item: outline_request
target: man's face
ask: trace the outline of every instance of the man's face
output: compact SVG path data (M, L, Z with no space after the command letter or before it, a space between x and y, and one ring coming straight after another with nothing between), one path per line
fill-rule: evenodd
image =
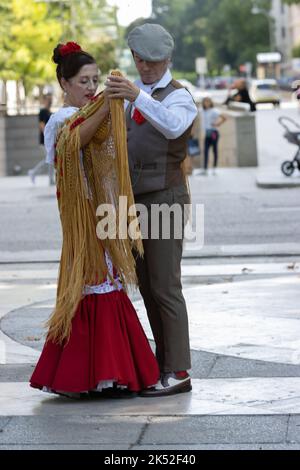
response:
M134 52L133 51L133 56L135 63L137 69L141 78L142 82L145 84L152 84L158 81L162 78L166 71L168 67L169 59L157 62L153 62L145 61Z

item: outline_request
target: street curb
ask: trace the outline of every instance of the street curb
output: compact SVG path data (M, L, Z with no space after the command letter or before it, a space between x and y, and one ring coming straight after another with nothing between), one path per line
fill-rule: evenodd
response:
M233 245L211 246L199 248L195 245L195 249L188 249L185 247L183 254L183 258L213 258L252 257L265 257L296 256L300 256L300 246L296 243L280 243L278 244Z
M202 259L211 258L232 258L267 257L300 256L300 247L298 243L290 243L243 245L203 246L191 243L192 249L187 248L188 243L185 243L183 253L183 259L188 259L197 258ZM0 264L36 264L59 263L61 250L36 250L34 251L6 252L2 251L0 254Z
M283 175L280 171L276 169L275 175L272 167L270 169L266 168L264 170L260 170L256 177L256 186L260 188L267 189L276 189L293 188L300 187L300 179L297 175L289 177Z
M297 182L284 182L280 183L270 182L261 182L257 180L256 183L257 187L264 189L278 189L295 188L300 187L300 181L296 183Z

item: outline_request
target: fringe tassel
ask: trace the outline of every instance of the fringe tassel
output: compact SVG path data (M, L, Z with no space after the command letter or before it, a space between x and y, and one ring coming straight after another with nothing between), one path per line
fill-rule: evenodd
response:
M63 236L63 241L58 282L56 306L51 316L45 325L49 329L47 339L61 344L70 339L72 320L79 303L83 297L84 286L98 284L104 280L107 275L107 268L105 260L105 252L107 250L126 290L130 284L137 284L135 269L135 262L132 252L133 247L141 256L143 253L142 240L121 239L117 228L116 239L99 240L96 231L97 222L96 209L100 203L113 203L117 214L119 207L119 196L127 196L128 208L134 204L128 163L126 129L123 100L112 100L110 104L110 118L102 123L91 142L83 150L83 169L80 160L80 123L94 114L104 103L103 95L99 95L97 99L89 103L75 114L62 128L57 141L57 180L58 200ZM133 221L137 222L136 212L132 217L125 214L127 226ZM112 72L119 75L119 72Z

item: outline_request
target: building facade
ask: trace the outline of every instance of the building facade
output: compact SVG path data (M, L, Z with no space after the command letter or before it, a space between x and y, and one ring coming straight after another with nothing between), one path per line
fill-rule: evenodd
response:
M273 19L272 34L272 38L274 49L273 53L276 51L281 53L282 59L282 65L287 66L291 58L291 51L290 22L290 7L281 0L272 0L272 6L270 11L270 15Z
M291 56L292 54L292 49L295 47L300 46L300 5L291 5L289 8L289 26L290 44Z

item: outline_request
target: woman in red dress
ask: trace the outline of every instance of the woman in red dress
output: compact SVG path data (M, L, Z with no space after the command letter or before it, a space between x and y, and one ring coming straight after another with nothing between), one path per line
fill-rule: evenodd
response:
M135 311L126 293L126 287L135 279L134 264L131 248L136 247L133 242L114 240L99 240L96 234L96 209L100 202L113 204L117 210L117 196L126 195L133 201L127 165L126 142L122 148L125 133L123 123L123 102L116 112L104 93L95 96L98 85L99 71L94 59L73 42L54 48L53 60L57 65L57 78L65 94L65 105L50 117L45 130L45 145L47 153L47 163L56 165L57 175L57 194L63 233L63 244L55 310L47 324L49 328L43 350L30 380L30 386L49 392L77 398L96 394L115 397L132 396L141 390L155 385L159 377L158 365ZM118 174L118 164L121 169Z

